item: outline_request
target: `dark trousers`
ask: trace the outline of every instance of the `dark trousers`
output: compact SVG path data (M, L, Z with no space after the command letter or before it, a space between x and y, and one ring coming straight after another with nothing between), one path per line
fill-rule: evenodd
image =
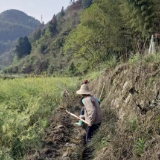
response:
M91 140L93 136L96 132L100 126L102 124L100 123L96 124L93 124L93 125L89 127L90 126L87 127L86 140L86 144L91 141Z
M96 124L95 124L90 127L87 127L86 142L87 145L91 140L94 135L100 126L102 124L100 123ZM93 158L94 147L92 146L86 146L83 152L83 160L92 160Z
M80 115L84 115L84 106L81 110Z
M86 130L87 134L86 132L86 145L90 140L91 142L91 139L98 129L100 127L101 123L97 123L99 124L94 124L90 127L88 126ZM84 115L84 106L81 110L81 111L80 115Z

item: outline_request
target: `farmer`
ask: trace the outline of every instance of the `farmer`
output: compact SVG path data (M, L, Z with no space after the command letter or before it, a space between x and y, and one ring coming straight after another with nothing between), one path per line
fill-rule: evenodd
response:
M80 118L84 118L84 107L82 107L80 114ZM82 126L83 122L82 120L79 120L79 122L75 123L76 125L81 126ZM81 101L80 103L84 106L85 105L84 102L84 98L82 96ZM89 82L90 81L86 80L84 81L83 81L81 85L84 84L88 84ZM98 102L100 106L100 100L98 98L94 97Z
M102 114L100 106L97 100L92 96L88 86L86 83L82 84L80 88L76 93L83 96L82 102L84 103L84 113L83 117L81 114L80 118L86 119L84 120L86 121L88 126L87 125L86 142L87 143L91 141L91 139L97 130L99 128L102 121Z
M82 107L80 114L80 118L84 118L84 115L85 109L86 108ZM76 125L81 126L82 126L83 122L84 121L80 120L76 123L75 122ZM81 103L83 106L86 105L84 103L84 98L82 96ZM98 102L100 106L100 100L98 98L94 97Z

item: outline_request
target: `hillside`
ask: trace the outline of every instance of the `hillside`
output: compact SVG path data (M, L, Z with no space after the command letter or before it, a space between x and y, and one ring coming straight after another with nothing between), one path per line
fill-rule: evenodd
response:
M66 72L66 75L68 71L68 67L72 64L73 55L71 54L65 54L64 47L65 43L71 32L75 30L79 24L80 22L80 16L83 12L84 11L83 0L79 0L68 6L66 10L63 9L56 15L53 14L53 17L49 23L47 24L42 28L37 30L30 38L30 39L32 46L32 50L30 55L20 59L4 70L4 73L32 73L39 74L45 71L49 74L61 74L65 72ZM85 7L89 7L88 4L92 5L91 4L92 0L89 0L87 4L85 4Z
M106 160L110 159L115 160L154 160L159 160L159 150L160 146L159 139L160 141L159 131L160 127L159 123L160 109L160 97L159 93L160 76L159 71L160 67L159 65L160 57L155 55L148 55L143 58L140 58L129 63L118 66L112 71L106 70L104 76L100 77L92 84L91 88L97 93L98 90L94 87L96 83L100 84L98 96L104 84L105 86L103 92L103 100L102 105L104 116L104 122L99 132L93 140L93 144L96 148L95 159L93 160Z
M49 123L43 136L43 143L42 148L29 150L24 159L27 160L47 159L64 160L139 160L159 160L160 152L159 153L160 145L160 138L159 134L160 128L159 122L160 110L160 94L159 90L160 80L160 64L159 66L160 56L152 55L148 55L143 58L135 59L135 62L131 61L103 71L91 80L89 86L94 96L100 98L104 117L102 125L90 144L94 149L94 153L92 154L92 158L87 158L86 146L84 145L85 131L85 124L82 128L74 124L77 120L66 113L63 109L67 109L78 116L81 109L80 97L76 96L76 90L80 88L77 86L71 90L69 97L63 97L60 105L54 110L49 118Z
M82 128L73 124L78 121L66 113L64 109L67 109L78 116L81 108L80 97L76 95L76 91L78 90L82 80L86 78L90 80L89 86L94 96L100 98L101 102L101 107L103 111L104 119L99 131L92 140L91 144L95 149L92 160L159 160L160 138L160 86L160 54L147 55L143 58L138 54L133 57L126 63L114 66L111 68L106 68L99 73L93 72L86 76L75 78L51 77L31 75L29 77L16 79L0 79L1 83L0 98L1 118L2 120L0 124L1 130L0 138L1 142L0 154L0 158L4 160L22 160L52 159L59 160L89 160L84 153L85 148L84 141L85 131L83 127ZM63 90L67 88L70 94L69 97L62 97Z
M2 54L7 51L14 46L15 46L16 42L14 41L20 37L29 35L32 31L40 25L40 22L37 20L21 11L10 9L12 10L9 10L5 11L0 14L0 54Z
M32 73L39 74L46 71L48 75L58 75L60 74L73 76L78 75L82 75L94 69L97 70L109 66L111 61L117 63L121 61L126 62L129 58L129 57L137 53L145 54L149 47L151 35L153 34L156 46L159 44L159 40L156 36L160 31L160 16L158 0L153 0L147 1L141 0L140 2L134 1L118 0L116 4L110 0L96 0L92 2L91 0L85 1L87 5L84 7L84 0L78 0L72 3L66 10L62 9L57 15L54 15L50 22L45 26L45 30L38 30L37 34L31 44L32 46L31 54L19 59L13 63L10 67L5 69L3 73ZM158 51L158 46L155 50Z
M21 45L24 39L17 44L15 48L23 49L20 57L16 52L12 66L3 69L3 74L0 74L0 113L1 117L0 126L0 160L109 160L160 160L160 46L160 11L159 0L134 0L130 1L126 0L93 0L76 0L66 10L62 9L56 16L53 13L53 17L49 23L41 28L37 28L29 38L32 48L29 54L24 53L24 49L27 45ZM89 145L85 145L86 126L84 123L82 127L76 125L77 120L66 112L66 109L78 116L82 107L82 101L81 96L76 94L82 83L87 78L89 81L88 85L93 96L100 99L100 104L103 114L103 121L98 131L94 136ZM147 52L151 43L152 54ZM12 56L9 51L8 56ZM65 94L66 89L69 94Z

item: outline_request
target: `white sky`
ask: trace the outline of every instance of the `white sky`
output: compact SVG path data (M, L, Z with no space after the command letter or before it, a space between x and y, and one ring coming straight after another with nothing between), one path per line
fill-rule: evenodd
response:
M0 0L0 13L6 10L11 9L16 9L24 12L28 15L33 17L39 20L40 22L41 18L41 14L43 17L43 21L46 23L51 20L54 14L56 14L61 11L62 5L65 9L69 4L70 0Z

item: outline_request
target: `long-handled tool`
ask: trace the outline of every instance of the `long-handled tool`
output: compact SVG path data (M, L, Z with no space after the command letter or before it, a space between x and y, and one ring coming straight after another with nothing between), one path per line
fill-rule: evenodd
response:
M80 118L76 115L72 113L67 110L66 111L67 113L76 118L82 121L88 125L88 124L84 119Z

